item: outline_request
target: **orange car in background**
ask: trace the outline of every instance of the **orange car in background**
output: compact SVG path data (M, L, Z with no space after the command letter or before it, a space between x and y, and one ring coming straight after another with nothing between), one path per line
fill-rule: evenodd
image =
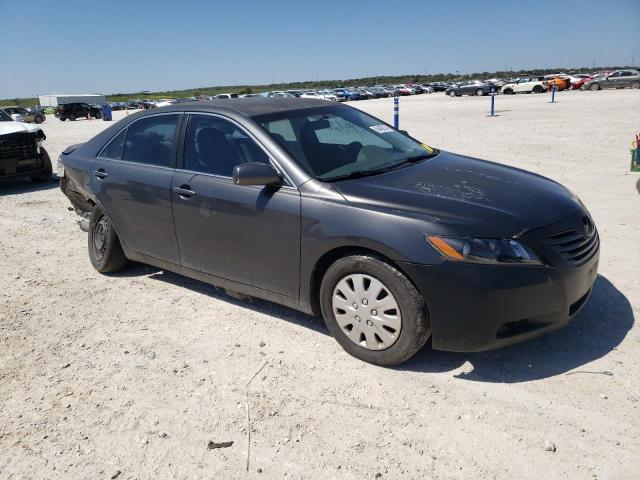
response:
M562 76L554 75L549 75L544 77L548 85L550 90L555 84L557 91L568 89L571 87L570 79Z

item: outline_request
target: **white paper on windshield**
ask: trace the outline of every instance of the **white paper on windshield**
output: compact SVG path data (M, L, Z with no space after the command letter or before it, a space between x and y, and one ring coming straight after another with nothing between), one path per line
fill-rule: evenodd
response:
M393 131L393 129L385 125L373 125L373 126L368 127L378 133L388 133Z

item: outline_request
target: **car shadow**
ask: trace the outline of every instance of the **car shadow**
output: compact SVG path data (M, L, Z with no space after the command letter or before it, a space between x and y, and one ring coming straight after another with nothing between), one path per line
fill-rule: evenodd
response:
M329 332L321 318L315 317L275 303L251 297L243 300L235 298L225 293L224 290L207 283L184 276L139 263L130 263L128 268L108 275L116 277L138 277L146 275L151 279L168 283L177 286L185 288L203 295L264 314L305 327L322 334L329 335Z
M23 179L7 180L6 179L0 180L0 196L4 196L27 193L47 190L58 187L59 183L55 180L47 180L35 182L28 178Z
M437 351L427 345L411 359L397 369L428 373L439 373L452 371L458 369L468 362L472 368L454 376L459 379L482 382L515 383L541 379L567 373L604 356L620 344L634 324L634 314L630 303L624 294L602 275L598 275L590 298L580 313L564 328L534 340L493 351L473 353L457 353ZM612 374L606 371L600 372L587 368L578 370L584 373Z
M443 373L457 370L468 362L472 368L454 375L459 379L483 382L514 383L537 380L567 373L604 356L620 344L634 324L634 313L627 297L602 275L598 275L590 298L580 313L564 328L539 338L501 349L486 352L470 353L445 352L432 349L430 342L408 361L394 368L398 370L428 373ZM267 301L253 298L245 300L240 300L228 295L221 289L194 279L139 263L131 263L129 267L119 272L110 274L117 277L137 277L146 275L151 279L168 283L238 306L275 317L326 335L330 335L322 319ZM579 372L609 374L611 372L597 372L587 368Z

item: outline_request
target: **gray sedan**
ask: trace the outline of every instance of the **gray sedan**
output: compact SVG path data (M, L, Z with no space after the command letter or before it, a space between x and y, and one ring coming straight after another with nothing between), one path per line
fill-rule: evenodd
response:
M21 116L24 122L29 123L34 122L38 124L42 123L47 119L44 113L36 109L32 108L28 108L13 106L3 107L4 110L11 115L17 114Z
M607 88L626 88L628 87L636 89L640 88L640 71L636 70L617 70L605 77L595 78L585 83L582 87L582 89L595 91Z

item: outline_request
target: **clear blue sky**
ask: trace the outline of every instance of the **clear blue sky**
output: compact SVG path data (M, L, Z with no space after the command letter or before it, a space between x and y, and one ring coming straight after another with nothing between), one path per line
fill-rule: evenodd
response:
M255 84L314 79L340 79L388 74L421 73L492 71L506 67L514 69L544 67L630 64L635 50L635 65L640 64L640 0L545 0L519 1L481 0L437 1L421 0L348 2L331 0L311 1L218 1L105 0L0 0L0 98L24 97L47 93L108 93L189 88L214 85Z

